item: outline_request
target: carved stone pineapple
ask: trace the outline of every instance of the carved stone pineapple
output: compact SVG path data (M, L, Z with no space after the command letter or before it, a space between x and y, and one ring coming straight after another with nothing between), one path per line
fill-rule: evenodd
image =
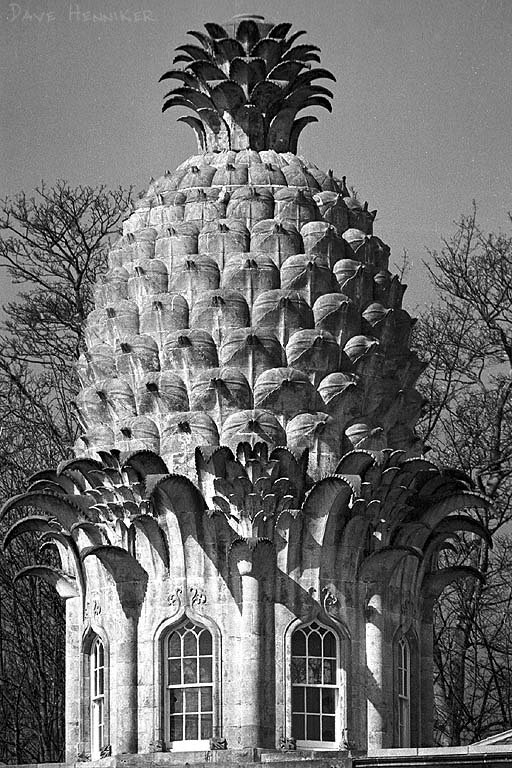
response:
M88 318L87 352L79 363L83 386L79 401L87 431L75 448L80 456L117 448L124 454L146 448L161 454L170 469L195 478L194 447L263 442L296 450L310 449L310 475L316 479L335 470L340 458L353 448L402 449L410 456L422 452L413 428L423 403L413 385L423 366L407 346L413 319L400 307L405 286L389 272L389 247L372 233L375 214L348 192L345 182L296 153L299 134L316 117L296 115L310 107L330 108L331 92L317 81L335 78L326 70L313 66L319 59L316 46L295 43L301 33L290 34L290 24L268 24L260 17L243 17L224 27L206 23L206 33L192 32L200 45L181 45L174 62L184 64L161 77L180 81L166 96L163 110L179 105L194 113L181 118L195 130L200 152L152 183L124 224L124 235L110 251L109 270L96 289L96 308Z
M13 518L3 546L28 533L40 533L43 547L53 541L61 561L24 567L18 576L44 578L67 600L66 731L68 763L84 752L96 757L171 750L234 749L234 761L249 748L370 749L431 744L433 721L432 611L437 596L453 579L481 577L474 568L447 564L437 557L458 531L490 539L471 511L487 509L487 501L460 472L439 468L424 459L413 428L424 402L413 386L423 366L408 345L413 319L400 307L405 287L388 271L389 249L372 231L375 214L348 192L345 182L296 154L299 133L315 117L296 117L304 107L329 107L330 92L315 82L333 75L309 64L319 60L314 45L296 45L289 24L268 25L259 17L245 17L223 27L207 23L205 33L192 33L201 45L183 45L175 61L185 65L163 75L182 84L167 94L164 107L185 106L195 114L184 118L196 131L200 152L154 182L124 223L124 234L110 251L108 272L98 284L86 332L87 351L78 364L83 386L78 399L86 430L76 447L78 458L33 475L28 491L8 501L0 513ZM196 679L167 679L178 658L169 645L181 636L209 638L210 674L202 681L214 696L196 715L176 705L184 691L197 698ZM322 664L339 669L336 678L323 679L322 705L305 696L299 666L306 661L306 637L331 639ZM109 668L98 704L89 681L100 657ZM396 702L405 669L416 674L405 709Z

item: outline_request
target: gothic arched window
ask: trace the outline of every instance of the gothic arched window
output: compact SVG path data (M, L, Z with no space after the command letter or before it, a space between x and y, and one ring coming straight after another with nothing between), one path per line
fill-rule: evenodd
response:
M164 732L166 743L207 741L213 736L213 647L212 636L209 630L186 619L183 623L171 629L164 637L163 643L164 681Z
M96 637L92 644L90 652L90 672L91 732L91 753L93 758L98 757L102 749L105 745L105 651L103 643L99 637Z
M409 643L405 637L401 637L398 642L397 647L397 684L398 706L398 747L409 747L411 740L410 736L411 710L410 685L411 656Z
M291 638L291 718L292 736L299 742L320 743L326 746L333 746L340 741L341 735L340 710L340 689L342 683L340 665L339 641L334 631L315 622L296 628Z

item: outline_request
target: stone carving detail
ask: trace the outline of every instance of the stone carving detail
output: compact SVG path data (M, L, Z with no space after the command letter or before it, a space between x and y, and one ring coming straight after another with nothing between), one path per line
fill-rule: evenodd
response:
M91 620L97 617L101 614L101 603L98 597L92 597L86 602L85 613L85 617Z
M168 604L172 606L178 610L182 603L182 598L183 592L182 588L179 587L168 594L167 600Z
M199 586L190 586L185 594L184 593L182 588L178 587L169 593L167 600L168 604L172 606L177 610L184 604L186 605L190 605L196 608L203 605L207 602L207 597L203 588Z
M332 111L328 98L333 94L324 87L316 85L315 80L319 78L334 80L334 76L326 70L311 68L307 53L302 54L294 47L296 71L290 70L285 76L288 81L288 89L276 88L274 77L278 77L275 65L290 47L292 39L278 32L283 25L270 25L262 19L240 19L233 37L222 28L222 43L210 36L210 26L206 25L208 34L193 32L201 42L203 53L196 44L194 54L181 55L182 60L194 63L194 68L187 71L188 76L186 92L189 108L195 113L195 117L182 118L193 127L197 138L199 151L242 150L249 148L256 150L272 149L281 152L296 151L299 133L312 118L295 120L297 113L312 103ZM183 106L183 87L171 90L165 98L163 110L176 106ZM218 67L212 68L211 49L216 44L220 55L218 63L221 67L221 56L228 64L229 78ZM271 167L251 181L264 184L272 183L278 175ZM274 33L273 29L277 32L271 57L262 47ZM177 79L176 69L163 74L162 79ZM218 105L222 91L222 108ZM221 83L216 83L220 75L223 79ZM210 116L203 118L205 110Z
M227 750L227 739L220 737L214 737L210 739L210 750Z
M155 753L158 752L164 752L165 750L165 745L163 741L161 740L156 740L149 743L149 752Z
M331 585L322 588L322 601L323 607L326 613L330 613L338 603L338 598L335 593L334 587Z
M416 619L418 617L419 613L417 604L410 598L403 598L400 603L400 612L402 616L406 616L410 618Z
M296 743L296 739L292 737L288 737L280 736L279 749L284 752L296 751L297 748Z
M199 481L207 497L210 507L224 515L229 524L237 534L250 542L260 538L267 538L282 513L297 508L303 500L306 487L307 453L303 452L298 459L287 450L280 448L270 452L266 443L258 442L254 447L246 443L241 443L236 450L236 459L220 449L207 458L200 449L197 453L196 462Z
M189 587L190 601L191 606L197 606L204 605L207 601L206 593L203 588L197 586Z

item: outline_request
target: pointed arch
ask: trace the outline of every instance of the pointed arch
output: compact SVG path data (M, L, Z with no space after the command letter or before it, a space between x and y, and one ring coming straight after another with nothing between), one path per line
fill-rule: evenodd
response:
M411 625L402 625L395 633L393 640L393 746L399 748L406 748L417 746L419 742L419 724L421 691L419 683L420 679L420 673L419 644L417 636Z
M99 759L102 751L110 744L110 647L108 638L103 628L89 622L82 637L81 650L81 678L82 682L81 709L81 732L80 737L84 752L91 754L91 759Z
M222 640L219 627L211 618L195 611L193 607L180 600L179 608L176 613L159 624L154 635L154 682L155 710L154 733L155 740L162 742L168 750L179 751L194 749L208 749L212 738L220 738L222 734L222 701L221 678Z
M349 699L350 663L350 638L345 627L322 611L303 620L296 619L287 626L284 638L284 665L285 737L295 739L298 748L339 749L339 745L346 735L350 713L347 703Z

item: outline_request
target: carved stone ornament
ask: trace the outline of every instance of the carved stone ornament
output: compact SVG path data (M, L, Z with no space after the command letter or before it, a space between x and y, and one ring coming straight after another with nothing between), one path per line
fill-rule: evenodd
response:
M168 604L178 610L183 605L188 605L197 608L203 605L207 602L207 598L205 590L199 586L191 586L185 593L181 587L178 587L169 593L167 600Z
M220 737L214 737L210 739L210 750L227 750L227 739Z
M172 606L178 610L182 603L182 598L183 592L182 588L178 587L168 594L167 601L170 606Z
M164 752L165 750L165 745L163 741L161 740L154 740L149 743L149 752L155 753L158 752Z
M285 737L281 736L279 745L279 749L284 752L296 751L297 747L296 743L296 739L292 737Z
M102 608L99 596L96 594L88 597L85 607L84 612L84 617L90 621L92 621L101 615Z
M323 607L326 613L330 613L339 602L334 590L334 587L332 585L322 588L322 599Z
M201 587L195 586L189 587L190 603L191 605L196 607L202 605L204 605L207 601L206 593Z

